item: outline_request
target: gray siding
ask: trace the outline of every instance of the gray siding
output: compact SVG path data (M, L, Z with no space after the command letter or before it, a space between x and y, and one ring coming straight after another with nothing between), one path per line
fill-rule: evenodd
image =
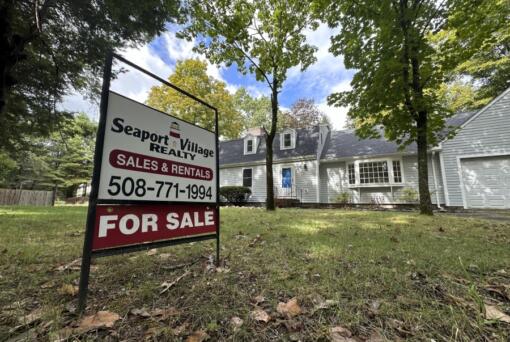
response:
M457 158L469 155L510 155L510 88L485 108L481 110L480 114L462 128L455 137L442 143L442 155L444 172L449 200L446 205L453 206L463 206L462 193Z
M292 167L293 177L293 185L292 194L296 196L304 202L311 202L313 203L317 201L317 179L316 175L317 169L317 163L314 159L309 161L304 161L288 163L279 163L273 165L273 170L275 190L275 196L279 190L281 195L285 192L281 188L282 181L281 178L281 169L285 167ZM249 200L252 202L265 202L266 198L266 178L265 165L255 165L251 166L224 168L220 168L220 186L233 185L242 185L242 172L243 168L253 168L252 191L252 195ZM285 194L289 194L286 190Z
M403 184L394 186L368 187L357 188L355 187L349 187L346 166L348 162L342 161L331 163L322 163L320 167L320 199L321 203L333 203L338 195L343 192L348 192L351 196L352 203L401 203L402 190L405 188L412 188L418 191L418 175L417 160L416 156L403 156L402 160ZM438 186L438 194L441 194L439 199L440 203L444 203L444 199L442 195L442 184L438 157L435 155L436 179ZM432 159L429 157L429 188L431 193L431 197L433 204L437 202L435 194L436 190L434 184L432 169ZM391 160L396 158L387 158Z

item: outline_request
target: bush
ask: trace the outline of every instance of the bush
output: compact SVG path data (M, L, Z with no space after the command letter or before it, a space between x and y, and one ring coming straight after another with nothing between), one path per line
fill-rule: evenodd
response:
M416 203L418 200L418 193L415 189L411 188L404 188L400 197L401 200L406 203Z
M350 203L351 199L351 195L349 192L345 192L345 191L337 195L334 200L335 200L336 204L337 203L345 204Z
M239 186L224 186L220 188L220 196L226 199L226 201L232 204L238 204L245 203L248 199L251 194L251 189L247 187Z

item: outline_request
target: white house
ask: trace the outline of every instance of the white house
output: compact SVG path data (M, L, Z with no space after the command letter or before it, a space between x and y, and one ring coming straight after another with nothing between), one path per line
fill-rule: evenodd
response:
M347 193L352 203L374 203L381 204L402 203L404 188L418 189L416 146L411 145L401 152L396 144L382 139L359 139L351 130L333 131L323 125L303 129L290 129L282 131L276 136L273 148L274 156L273 168L275 197L294 198L306 203L334 203L339 194ZM429 151L429 184L432 202L439 206L474 208L510 208L510 88L479 111L458 114L448 120L448 125L460 128L455 138L445 140ZM260 130L252 130L243 139L220 142L220 185L245 185L252 189L251 202L264 202L266 198L265 153L265 139Z

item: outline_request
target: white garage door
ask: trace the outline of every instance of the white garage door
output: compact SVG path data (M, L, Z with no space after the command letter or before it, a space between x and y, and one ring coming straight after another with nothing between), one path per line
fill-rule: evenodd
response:
M468 208L494 208L499 209L510 208L510 156L503 156L499 157L490 157L461 159L462 173L466 203Z

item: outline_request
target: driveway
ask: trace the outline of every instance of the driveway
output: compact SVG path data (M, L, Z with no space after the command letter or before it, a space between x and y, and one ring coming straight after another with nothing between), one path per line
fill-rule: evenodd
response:
M505 222L510 223L510 210L484 209L486 210L465 210L457 212L452 212L447 214L463 217L468 217L481 219L485 219L501 221Z

